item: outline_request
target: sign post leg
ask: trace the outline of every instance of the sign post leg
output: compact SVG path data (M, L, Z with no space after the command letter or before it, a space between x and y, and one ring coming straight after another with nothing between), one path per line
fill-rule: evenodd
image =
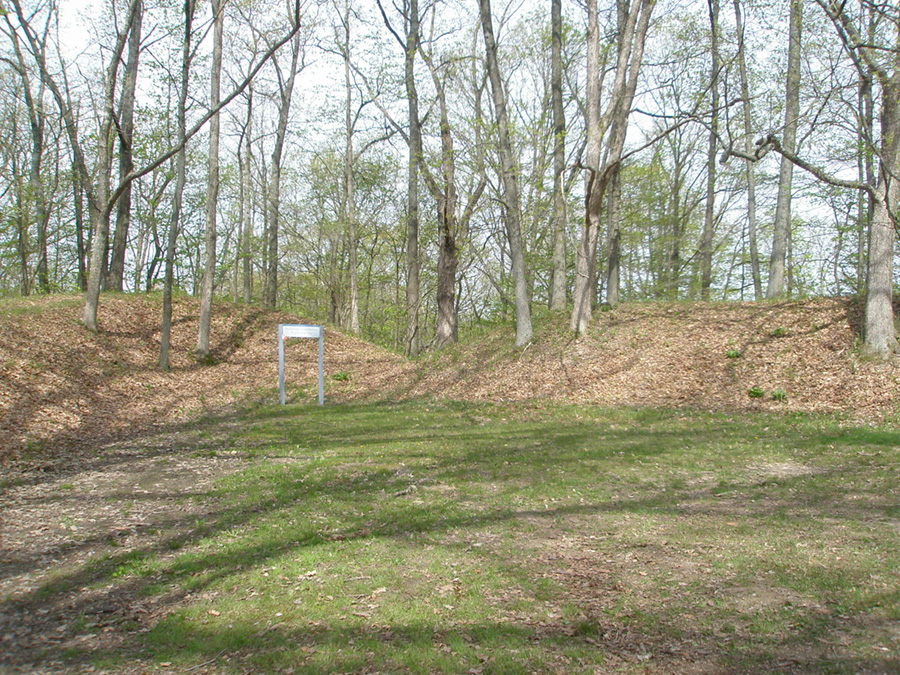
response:
M284 347L283 326L279 325L278 334L279 382L279 399L281 405L285 405L285 389L284 366Z
M324 406L324 330L320 328L320 332L318 342L318 401L320 406Z

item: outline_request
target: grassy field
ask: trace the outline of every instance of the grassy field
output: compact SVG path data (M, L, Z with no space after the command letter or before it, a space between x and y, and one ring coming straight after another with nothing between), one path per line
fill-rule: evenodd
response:
M148 632L136 632L116 651L92 657L97 667L113 670L125 663L140 663L153 672L290 673L900 673L900 524L899 435L886 429L844 427L835 418L783 415L738 415L540 405L511 406L417 402L387 405L263 407L232 425L224 443L213 421L200 428L201 453L241 457L240 470L218 482L212 494L187 498L212 500L214 517L195 523L190 532L168 532L160 550L108 556L88 572L93 584L131 584L145 597L174 608Z

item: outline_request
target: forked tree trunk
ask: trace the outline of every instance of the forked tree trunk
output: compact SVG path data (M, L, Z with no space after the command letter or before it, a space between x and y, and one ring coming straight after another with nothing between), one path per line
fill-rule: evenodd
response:
M620 12L617 59L607 108L601 115L599 102L602 87L597 0L587 0L588 16L586 106L586 123L587 143L585 157L585 216L579 247L576 253L576 271L570 327L577 334L583 334L588 328L592 313L596 281L596 260L602 207L608 184L622 157L628 120L635 92L654 0L635 0L627 10Z
M134 116L137 73L140 54L143 11L142 0L138 0L129 34L128 57L125 67L120 101L119 124L119 182L125 182L126 178L134 169L133 154ZM126 248L131 219L132 198L131 193L131 183L129 181L117 201L116 222L106 283L106 289L122 291L124 286L124 275Z

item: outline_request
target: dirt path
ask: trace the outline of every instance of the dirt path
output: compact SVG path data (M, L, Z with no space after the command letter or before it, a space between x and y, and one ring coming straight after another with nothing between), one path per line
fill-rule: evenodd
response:
M27 474L2 493L3 510L0 522L0 629L0 672L48 674L97 671L90 664L90 655L127 647L130 636L148 630L158 618L189 599L171 593L149 598L141 593L141 585L116 581L130 562L153 552L161 559L174 558L181 544L191 538L215 510L217 501L207 493L217 479L246 465L246 460L237 454L202 452L217 441L189 431L156 434L106 448L101 458L68 471ZM49 584L53 592L41 591Z

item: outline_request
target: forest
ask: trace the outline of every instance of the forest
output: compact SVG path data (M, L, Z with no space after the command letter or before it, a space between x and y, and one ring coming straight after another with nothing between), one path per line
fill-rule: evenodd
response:
M900 135L900 7L870 0L584 1L330 0L98 0L82 7L67 0L3 0L0 117L0 296L84 292L83 325L96 332L103 324L102 292L162 293L159 367L168 368L173 293L200 297L197 357L208 356L214 298L284 309L410 355L451 344L473 323L510 321L519 347L531 341L533 312L583 334L593 313L621 302L651 300L751 301L806 296L858 296L864 306L863 349L878 358L897 351L893 313Z

